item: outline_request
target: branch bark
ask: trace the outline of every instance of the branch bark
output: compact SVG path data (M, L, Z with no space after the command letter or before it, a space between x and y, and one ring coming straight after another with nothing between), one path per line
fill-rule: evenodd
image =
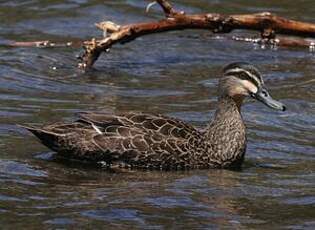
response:
M201 14L187 14L175 10L167 0L157 0L156 2L161 6L166 18L156 22L140 23L121 26L110 22L104 22L97 24L98 28L104 31L104 37L101 39L93 39L89 41L85 41L83 45L85 52L79 57L80 61L79 66L84 69L92 67L102 52L108 52L111 47L117 43L124 43L129 42L139 37L144 35L174 30L195 29L204 29L209 30L215 33L228 33L234 30L239 29L259 31L262 37L254 39L246 39L234 37L234 40L259 43L282 46L297 46L308 47L314 49L315 41L304 38L309 37L315 38L315 24L291 20L265 12L256 14L234 15L224 15L211 13ZM303 37L301 38L275 38L279 34Z

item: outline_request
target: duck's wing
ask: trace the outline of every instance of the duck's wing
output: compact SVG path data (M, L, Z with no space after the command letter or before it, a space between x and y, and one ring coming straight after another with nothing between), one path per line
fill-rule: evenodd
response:
M118 161L126 163L138 168L186 168L191 166L194 159L194 151L199 145L201 138L201 133L193 127L179 120L160 115L139 113L131 113L116 115L89 113L81 115L81 122L86 122L97 127L100 133L93 137L93 142L101 149L105 152L109 152L112 161Z
M151 131L167 137L181 138L186 139L193 135L197 135L199 132L192 126L183 122L183 121L158 114L133 113L129 113L114 115L102 113L81 113L80 115L81 121L85 121L89 123L93 124L99 127L105 128L113 125L126 127L135 128L142 130L145 132Z
M153 130L145 130L134 127L129 127L113 124L103 127L97 126L94 124L83 122L75 122L71 124L58 123L38 128L23 126L40 139L43 144L66 157L76 159L94 161L105 161L111 163L119 161L138 168L164 168L187 167L191 157L189 153L191 148L196 142L197 138L192 137L187 139L171 137L167 138L162 134Z
M116 161L121 162L136 168L161 168L165 169L176 168L187 168L194 159L192 150L194 146L197 146L198 139L194 137L187 139L171 137L166 138L163 134L150 130L146 130L135 128L115 125L106 128L104 132L93 137L93 142L104 152L110 153L112 163Z

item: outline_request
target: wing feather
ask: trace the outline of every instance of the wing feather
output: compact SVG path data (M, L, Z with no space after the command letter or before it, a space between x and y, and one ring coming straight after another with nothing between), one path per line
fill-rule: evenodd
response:
M128 113L124 114L114 115L103 113L84 113L80 115L81 121L92 123L100 127L105 128L112 126L123 126L127 127L140 129L144 131L155 131L165 136L177 138L182 138L186 139L192 135L197 135L199 132L191 125L187 124L180 120L157 114L132 113Z

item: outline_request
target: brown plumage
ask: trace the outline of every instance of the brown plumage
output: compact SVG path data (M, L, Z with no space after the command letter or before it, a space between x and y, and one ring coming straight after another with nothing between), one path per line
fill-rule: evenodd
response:
M246 136L245 127L241 116L240 109L243 99L247 96L251 96L272 108L283 110L286 109L281 103L273 100L265 89L264 84L257 69L246 63L234 63L227 66L224 70L224 74L219 83L219 94L218 107L212 121L205 130L198 130L192 126L176 119L157 114L131 113L112 115L101 113L83 113L78 120L72 123L57 123L39 128L25 127L40 139L42 143L65 158L85 160L96 162L105 161L108 165L122 163L124 167L158 169L182 169L205 168L224 168L239 167L243 161L246 148Z

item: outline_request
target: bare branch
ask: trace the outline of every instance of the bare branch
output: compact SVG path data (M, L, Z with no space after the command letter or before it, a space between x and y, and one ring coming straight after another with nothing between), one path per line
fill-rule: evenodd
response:
M30 47L47 48L72 47L80 47L80 45L78 45L78 42L73 42L73 41L58 43L47 40L43 41L39 41L21 42L11 42L5 45L13 47Z
M275 48L278 47L293 47L308 48L310 52L314 52L315 50L315 40L311 39L307 39L299 38L288 37L278 36L278 38L270 39L263 38L259 37L246 37L234 36L233 35L232 40L244 42L248 42L261 45L265 45L270 46Z
M293 35L303 37L315 37L315 25L313 24L291 20L273 15L267 12L255 14L235 15L208 14L201 14L187 15L183 13L175 11L169 3L165 0L159 0L158 2L161 6L168 17L156 22L141 23L122 26L118 26L111 22L100 23L104 28L113 33L102 39L89 41L84 43L84 47L86 51L80 58L81 61L80 66L84 68L88 68L92 66L102 52L107 50L117 43L125 43L133 40L140 36L172 30L197 29L206 29L216 33L228 33L236 29L242 29L258 31L261 33L261 42L277 45L291 46L289 45L300 46L313 46L313 41L293 39L276 38L276 34ZM249 41L245 39L237 39L240 41ZM115 25L113 30L110 25Z
M268 12L261 13L250 15L235 15L231 16L234 26L239 27L236 29L242 29L257 30L262 31L265 29L270 29L274 30L277 34L281 34L298 36L305 37L315 37L315 24L291 20L281 17L272 14Z
M315 51L315 40L308 38L315 38L315 24L286 19L272 14L268 12L254 14L232 15L225 15L212 13L198 14L186 14L180 11L176 11L167 0L155 0L161 7L166 17L159 21L131 24L121 26L109 21L102 22L95 24L97 28L103 31L103 37L98 39L94 38L88 41L55 43L50 41L22 42L17 42L9 43L8 46L18 46L47 48L56 47L76 47L78 44L83 45L84 51L80 57L79 67L84 69L92 67L95 62L103 52L108 52L111 47L117 43L123 44L131 41L141 36L168 31L191 29L203 29L211 31L214 33L229 33L236 29L257 31L260 32L260 36L255 38L246 38L233 36L232 39L238 41L249 42L264 45L309 48L310 51ZM287 36L298 36L293 38Z

